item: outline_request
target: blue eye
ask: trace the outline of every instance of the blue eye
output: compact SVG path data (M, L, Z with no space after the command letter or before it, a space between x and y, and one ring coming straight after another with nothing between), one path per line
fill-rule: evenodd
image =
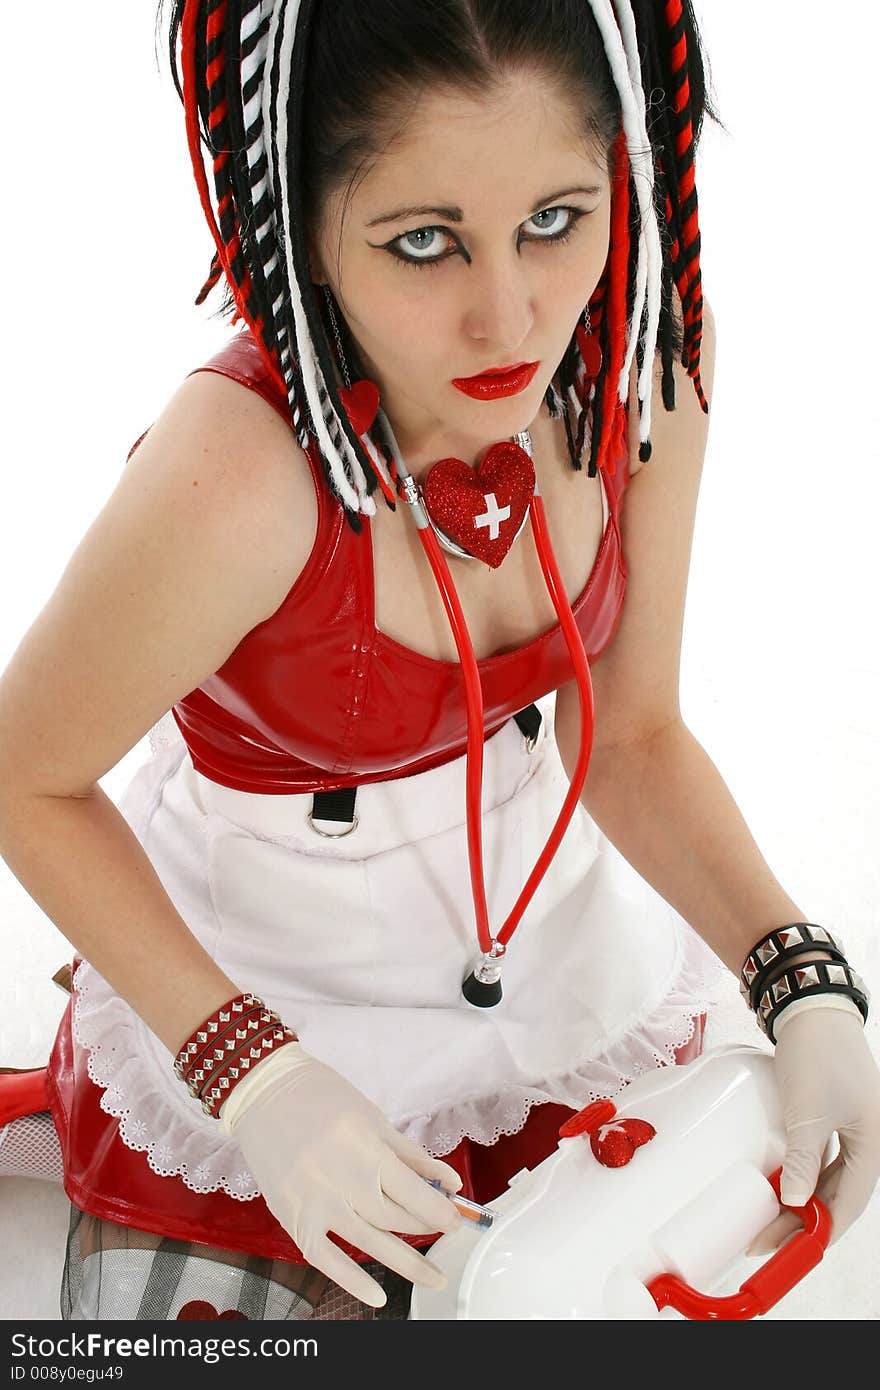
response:
M402 234L383 246L394 258L404 265L415 267L433 267L457 253L452 251L430 257L405 255L398 244L408 242L413 249L413 239L442 233L449 237L453 237L453 233L443 226L427 226ZM551 214L567 213L571 216L562 229L549 235L525 237L527 241L548 243L558 245L569 240L580 218L589 214L584 209L568 206L559 206L537 213L529 220L534 222Z

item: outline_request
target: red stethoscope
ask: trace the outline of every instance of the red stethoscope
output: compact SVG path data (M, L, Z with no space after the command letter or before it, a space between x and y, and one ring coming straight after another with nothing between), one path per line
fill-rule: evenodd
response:
M481 956L461 987L466 1000L477 1007L490 1007L502 1000L501 963L510 939L546 871L571 820L586 778L593 741L594 707L592 684L586 653L565 590L552 547L537 479L527 508L543 576L561 625L577 680L580 712L580 744L577 762L565 800L548 839L510 914L494 939L489 928L483 865L481 811L484 730L482 690L477 662L455 586L436 533L438 528L428 513L422 488L408 471L385 413L379 408L377 416L392 452L403 499L409 503L446 609L463 671L467 711L467 826L470 873ZM527 431L516 435L516 442L532 460L531 439Z

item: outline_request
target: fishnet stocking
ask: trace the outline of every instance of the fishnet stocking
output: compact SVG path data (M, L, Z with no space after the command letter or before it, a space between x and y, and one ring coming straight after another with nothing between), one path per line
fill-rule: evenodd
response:
M60 1145L50 1111L40 1111L17 1119L0 1129L0 1176L31 1177L59 1183L63 1180L63 1167Z

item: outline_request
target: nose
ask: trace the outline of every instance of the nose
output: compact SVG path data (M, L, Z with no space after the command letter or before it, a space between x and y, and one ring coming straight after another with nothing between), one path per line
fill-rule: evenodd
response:
M517 360L530 338L534 321L534 287L525 269L520 265L505 259L478 269L474 265L466 287L465 327L467 335L493 359L491 365Z

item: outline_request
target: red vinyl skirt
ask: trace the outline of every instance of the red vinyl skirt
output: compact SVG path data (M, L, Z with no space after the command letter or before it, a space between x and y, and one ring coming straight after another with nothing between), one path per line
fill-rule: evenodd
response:
M299 1249L260 1197L238 1202L222 1190L202 1195L188 1188L180 1177L159 1176L149 1166L146 1153L129 1149L118 1135L118 1119L101 1110L102 1089L87 1075L84 1052L75 1058L70 1021L75 997L71 994L48 1061L47 1087L49 1102L63 1155L65 1193L79 1209L116 1223L171 1237L297 1263L307 1263ZM533 1168L556 1149L559 1127L576 1112L568 1106L549 1103L533 1106L523 1128L488 1147L466 1137L443 1158L464 1180L459 1195L487 1204L505 1190L511 1177L524 1168ZM691 1040L674 1053L677 1065L696 1059L702 1049L706 1015L698 1014ZM337 1245L362 1263L373 1258L334 1236ZM437 1234L400 1236L413 1246L431 1245Z

